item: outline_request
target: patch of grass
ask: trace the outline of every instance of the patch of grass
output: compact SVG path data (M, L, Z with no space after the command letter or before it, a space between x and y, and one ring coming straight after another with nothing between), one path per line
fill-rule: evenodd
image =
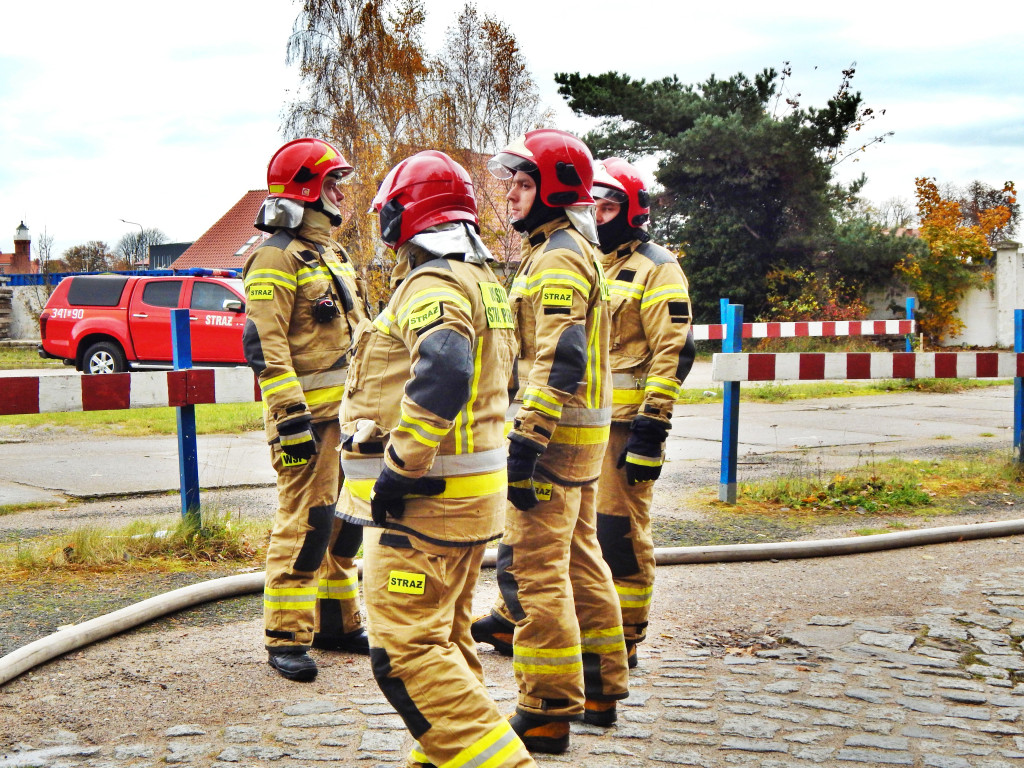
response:
M739 485L737 504L728 508L740 515L759 515L814 518L863 514L906 515L943 513L945 508L936 501L960 498L968 494L1000 492L1010 495L1019 495L1024 468L1003 450L924 462L894 458L883 462L873 462L833 476L787 476Z
M73 367L65 366L61 360L48 359L40 358L35 347L0 346L0 370L35 369L65 369L69 371L74 371Z
M84 430L101 434L133 437L177 434L176 409L167 407L118 410L14 415L0 417L0 426L23 426L27 427L52 426ZM205 404L196 406L196 425L198 434L232 434L263 429L262 402L248 403Z
M204 514L198 526L193 519L181 519L172 528L162 529L154 521L136 522L120 528L84 527L25 542L19 541L0 549L0 573L25 574L46 571L70 571L151 570L171 572L192 569L201 564L240 564L258 566L264 562L269 532L265 523L235 519L229 514Z
M788 520L777 517L768 519L751 515L727 515L723 514L708 522L682 521L655 516L652 520L652 533L656 547L727 545L797 540L811 529L800 521Z
M47 508L54 506L52 502L23 502L25 503L5 504L0 504L0 516L3 516L29 510Z
M854 533L861 536L866 536L890 533L897 530L907 529L909 526L898 521L894 521L881 528L864 528L854 529Z

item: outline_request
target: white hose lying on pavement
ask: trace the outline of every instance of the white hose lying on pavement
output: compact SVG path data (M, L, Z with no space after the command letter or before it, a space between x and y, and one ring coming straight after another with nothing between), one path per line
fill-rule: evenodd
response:
M261 571L206 581L168 592L79 624L67 627L16 650L0 658L0 686L27 671L60 655L127 630L164 615L209 601L262 591L266 574ZM727 545L659 548L654 551L657 565L689 564L822 557L853 554L941 543L1024 534L1024 518L1006 521L922 529L859 537L806 541ZM495 550L488 550L483 560L484 567L494 567L496 558Z

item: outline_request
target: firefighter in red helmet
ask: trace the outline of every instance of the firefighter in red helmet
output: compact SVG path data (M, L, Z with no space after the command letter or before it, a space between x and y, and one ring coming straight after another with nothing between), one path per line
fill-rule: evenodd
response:
M522 236L522 260L509 295L519 343L519 386L513 407L508 460L509 505L504 533L498 549L498 582L501 595L490 614L473 622L473 636L492 643L495 634L510 633L519 695L516 711L510 721L531 751L561 753L569 746L569 722L578 719L609 726L615 719L615 702L628 696L628 669L618 603L608 566L602 558L596 531L596 487L611 417L608 288L601 268L592 189L593 159L584 142L561 130L532 130L497 154L487 166L495 175L512 181L508 196L513 226Z
M367 654L369 645L359 609L357 571L354 559L361 543L361 529L334 516L340 485L338 417L354 328L366 319L364 292L345 250L330 238L330 230L341 223L341 181L353 169L335 148L321 139L303 138L285 144L273 155L266 172L269 192L254 225L272 235L247 259L243 274L247 301L243 345L247 361L256 373L262 396L267 437L277 478L278 504L268 548L264 602L265 643L271 665L286 679L308 681L316 678L317 665L307 652L311 646Z
M597 532L603 555L612 572L619 600L630 667L637 665L636 645L645 639L655 577L655 564L650 513L654 482L660 476L673 408L694 360L695 347L690 329L691 311L687 280L675 255L651 241L646 229L650 210L649 195L640 173L625 160L613 157L598 163L592 190L597 206L598 231L607 279L611 287L612 320L610 357L613 397L611 432L598 488Z
M504 423L516 346L506 293L489 267L492 258L479 236L474 188L466 170L442 152L423 151L401 162L386 176L373 203L384 243L398 254L391 282L394 292L385 310L359 333L341 414L344 490L338 514L364 527L364 576L372 669L375 679L416 740L408 766L535 766L519 737L488 695L470 629L472 598L486 544L501 535L506 491Z

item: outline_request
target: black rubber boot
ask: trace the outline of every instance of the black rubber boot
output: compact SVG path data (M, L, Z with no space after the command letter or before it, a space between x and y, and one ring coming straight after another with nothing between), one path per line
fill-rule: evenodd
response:
M317 649L369 655L369 644L367 631L361 628L337 637L331 637L318 634L314 635L312 646Z
M476 618L471 625L471 635L477 642L490 644L503 656L513 656L513 638L515 626L492 614Z
M570 726L568 721L553 720L525 715L518 712L509 717L510 725L523 742L528 751L552 754L563 754L569 749L569 737Z
M638 664L637 643L632 641L626 641L627 657L627 664L629 669L636 668Z
M268 650L268 663L284 677L289 680L309 682L315 679L318 672L316 663L308 654L304 648L277 648Z
M611 727L617 720L616 701L599 701L586 699L583 720L587 724L603 727Z

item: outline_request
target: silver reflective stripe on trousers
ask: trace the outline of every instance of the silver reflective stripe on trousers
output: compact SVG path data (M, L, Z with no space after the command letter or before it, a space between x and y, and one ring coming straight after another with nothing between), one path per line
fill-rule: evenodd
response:
M426 477L452 477L485 473L505 469L507 460L507 451L504 447L476 453L451 455L437 455ZM385 460L381 457L358 458L344 457L341 461L345 477L352 480L363 480L377 478L383 469Z
M611 418L611 408L591 409L586 408L564 407L558 422L558 426L604 426L610 424ZM518 402L513 402L506 411L506 422L513 422L520 409L522 404Z

